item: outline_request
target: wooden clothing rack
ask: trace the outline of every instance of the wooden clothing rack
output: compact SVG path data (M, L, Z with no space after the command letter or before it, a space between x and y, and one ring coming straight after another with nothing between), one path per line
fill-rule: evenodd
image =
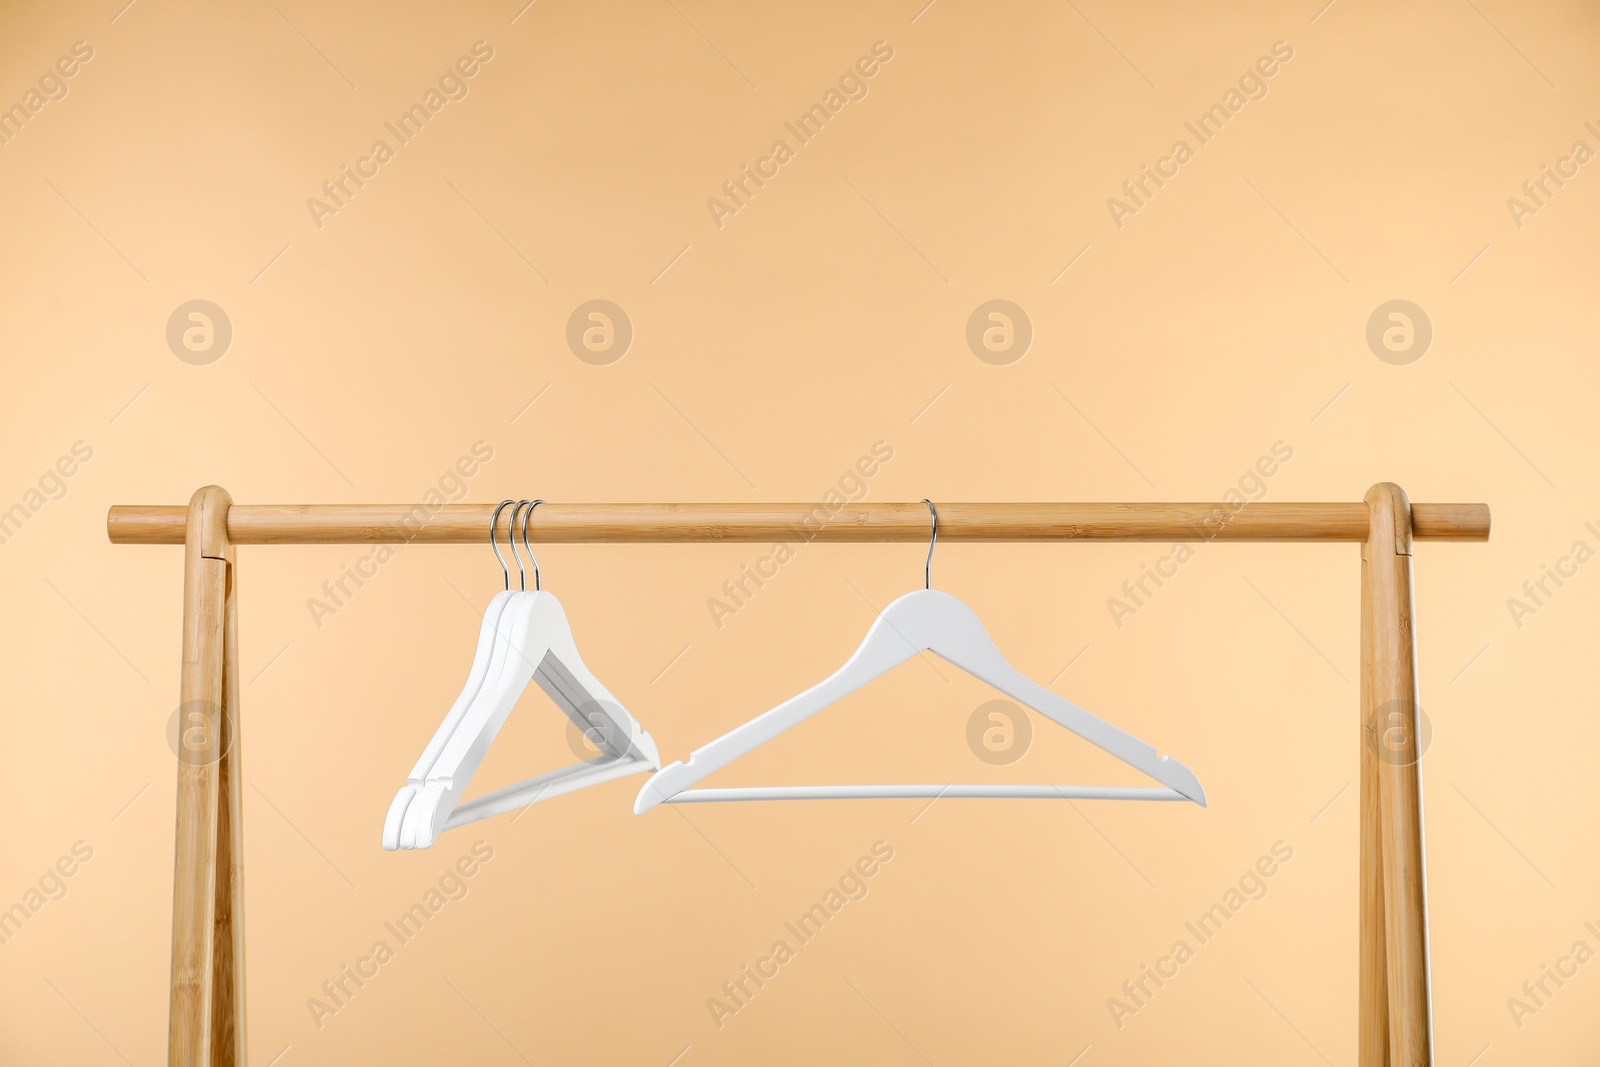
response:
M1359 1063L1362 1067L1433 1065L1422 803L1419 769L1412 546L1416 540L1487 541L1491 526L1485 504L1411 504L1399 486L1380 482L1358 503L939 503L937 532L941 540L976 542L1130 541L1353 542L1362 545L1360 726ZM466 544L486 541L493 505L233 505L227 491L210 485L197 491L187 506L113 506L106 522L112 543L185 545L180 734L170 989L169 1063L175 1067L230 1067L246 1063L236 545L378 544ZM929 512L923 503L843 504L542 504L527 534L536 543L648 543L808 541L839 543L923 542L929 535Z

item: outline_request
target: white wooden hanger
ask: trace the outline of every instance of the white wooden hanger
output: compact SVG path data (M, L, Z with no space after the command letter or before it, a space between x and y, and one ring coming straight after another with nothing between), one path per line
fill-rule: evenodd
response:
M479 639L467 682L446 716L393 800L385 820L383 846L387 851L400 848L400 829L406 810L419 789L425 785L428 773L487 678L496 642L501 615L512 595L509 584L509 569L499 551L495 536L499 513L514 501L505 500L496 508L491 520L490 535L491 548L504 573L505 590L494 596L484 613Z
M1192 801L1205 806L1204 791L1189 768L1020 674L999 652L973 611L958 599L931 589L931 557L938 530L935 512L923 590L908 593L890 604L875 621L856 653L831 677L693 752L688 763L675 762L655 773L642 787L633 809L638 815L661 803L799 799L846 799L900 797L984 797ZM793 786L695 789L689 787L922 651L930 651L1070 730L1160 782L1166 788L1035 785L960 785L948 784Z
M660 762L652 739L583 664L559 600L541 591L538 564L526 540L527 519L540 501L516 501L507 533L514 528L518 511L528 504L523 520L524 546L534 564L535 592L525 591L525 573L513 539L507 536L523 580L519 592L509 591L509 571L495 544L493 530L507 501L497 508L491 523L491 543L505 573L506 591L496 595L486 613L468 682L390 807L384 824L383 845L388 850L429 847L441 831L616 778L656 769ZM601 752L598 758L542 774L462 803L461 798L476 769L530 680L536 683Z

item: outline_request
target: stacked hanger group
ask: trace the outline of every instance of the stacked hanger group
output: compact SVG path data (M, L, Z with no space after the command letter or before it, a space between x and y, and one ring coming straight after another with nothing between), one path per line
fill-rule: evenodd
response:
M429 847L441 831L620 777L659 768L659 759L653 740L587 668L578 653L564 610L553 594L541 590L538 566L526 539L527 520L542 501L502 501L491 519L490 543L505 575L505 589L493 598L484 613L479 640L467 682L391 804L384 823L383 848L390 850ZM461 797L492 742L530 681L535 682L601 752L600 758L541 774L462 803ZM508 569L494 537L501 510L514 503L506 537L519 570L519 590L511 592ZM512 536L519 512L523 512L523 542L534 568L535 591L525 591L526 573Z
M967 797L1087 799L1206 802L1202 787L1188 767L1025 677L1003 657L972 609L956 598L931 589L931 562L938 526L936 509L928 502L931 529L924 588L904 594L879 614L856 652L831 676L693 752L688 761L661 767L653 739L582 663L563 609L552 593L541 591L539 570L527 538L528 523L540 501L503 501L493 513L488 540L504 573L505 590L496 594L484 612L478 644L466 683L388 809L383 832L384 849L429 848L441 831L631 774L653 771L633 802L636 816L662 803L770 800ZM923 651L930 651L1160 782L1160 787L979 784L832 785L690 788L708 776ZM537 775L463 803L465 788L529 681L535 682L600 752L596 759ZM501 511L510 506L507 540L520 575L519 588L511 591L509 569L495 539ZM522 545L534 570L535 590L526 591L524 566L513 537L520 513Z

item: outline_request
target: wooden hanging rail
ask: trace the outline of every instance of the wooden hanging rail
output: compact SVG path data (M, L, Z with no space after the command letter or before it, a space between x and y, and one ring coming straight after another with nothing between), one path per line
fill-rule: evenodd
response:
M1412 541L1487 541L1491 517L1486 504L1411 504L1399 486L1380 482L1358 503L936 503L940 540L976 542L1349 542L1361 545L1360 799L1358 1062L1361 1067L1432 1067L1433 1045L1421 788ZM210 485L197 491L188 506L113 506L106 524L113 544L185 544L184 622L180 700L185 716L178 776L169 1020L169 1064L173 1067L232 1067L245 1063L243 816L238 671L237 545L367 544L372 543L483 544L495 504L391 505L234 505L226 491ZM538 543L845 542L924 542L931 530L924 503L770 504L549 504L534 511L527 536Z
M1370 521L1367 503L950 503L936 501L940 541L995 542L1113 541L1362 542L1368 538ZM541 543L640 543L763 542L796 538L821 542L905 543L928 540L929 512L922 503L854 503L834 511L822 504L744 504L556 503L541 504L527 528L530 541ZM494 503L427 505L232 505L227 514L227 538L231 544L484 543ZM116 544L183 544L185 539L187 507L119 505L109 509L109 539ZM1491 515L1486 504L1443 503L1411 505L1412 536L1417 540L1487 541Z

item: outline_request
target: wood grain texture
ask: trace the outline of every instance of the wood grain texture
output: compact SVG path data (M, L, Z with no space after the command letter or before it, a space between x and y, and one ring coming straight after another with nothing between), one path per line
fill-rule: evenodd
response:
M212 485L197 491L191 501L186 520L185 585L179 719L177 732L178 768L169 1018L169 1064L173 1067L220 1067L235 1060L215 1058L219 1046L231 1048L231 1042L219 1042L216 1023L218 1010L229 1015L243 1007L230 980L219 993L218 968L221 963L230 975L241 961L235 954L232 899L234 880L226 874L219 908L219 862L230 867L234 844L231 821L222 813L226 797L237 790L236 776L224 786L225 709L236 703L236 691L230 700L226 668L228 654L228 586L233 554L226 535L226 514L231 501L226 492Z
M1411 510L1404 492L1397 485L1382 483L1370 489L1365 499L1372 509L1371 534L1363 550L1363 570L1369 598L1370 639L1364 642L1370 667L1369 699L1373 707L1382 845L1382 899L1388 1000L1389 1062L1395 1067L1433 1067L1432 1021L1420 760L1412 556Z
M1358 942L1358 1067L1389 1067L1389 1023L1382 856L1383 841L1378 749L1379 739L1373 701L1372 606L1370 567L1364 557L1361 566L1360 628L1361 654L1359 711L1360 777L1359 789L1360 855L1358 881L1359 919Z
M242 812L242 783L240 723L240 664L238 644L238 570L232 547L228 544L225 613L221 730L218 790L217 864L213 950L214 993L212 998L211 1039L213 1067L242 1067L246 1062Z
M1250 503L1238 508L1220 503L936 503L941 541L992 542L1112 541L1365 542L1371 514L1366 503ZM925 542L929 533L929 513L922 503L846 504L834 511L821 504L628 504L544 503L527 529L533 543L856 542ZM494 504L374 505L240 505L230 509L226 535L233 544L485 543ZM111 542L121 544L183 544L187 514L181 507L117 505L109 510L107 526ZM1434 504L1413 506L1414 537L1425 540L1480 541L1488 539L1491 517L1485 504Z

